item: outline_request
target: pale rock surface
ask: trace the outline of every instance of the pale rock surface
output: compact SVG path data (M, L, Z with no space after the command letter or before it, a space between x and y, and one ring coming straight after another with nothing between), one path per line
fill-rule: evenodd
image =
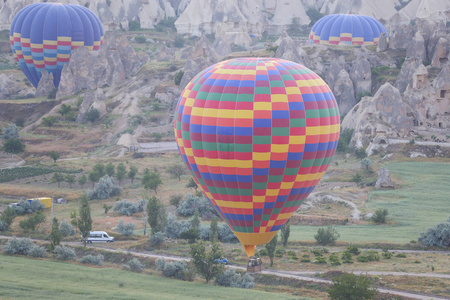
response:
M349 73L354 84L355 96L362 94L371 92L372 85L371 70L371 66L369 61L362 55L359 55L352 65L351 71Z
M51 91L55 89L54 83L53 82L54 78L52 73L48 73L45 69L41 73L41 78L38 84L38 86L36 90L35 97L47 97Z
M432 60L431 65L435 67L441 67L441 64L447 63L449 59L450 49L448 40L445 38L440 38L436 46L434 54Z
M416 58L406 57L405 61L403 64L394 86L400 90L400 92L404 92L408 85L411 81L412 77L413 74L422 63L422 60Z
M390 172L388 169L381 167L378 173L378 177L376 182L375 184L375 188L394 188L394 185L390 177Z
M414 58L418 60L424 60L426 56L426 50L424 38L420 32L416 32L412 40L407 49L406 53L406 57Z
M333 14L357 14L371 16L379 20L383 19L388 20L397 12L395 8L399 1L395 0L381 0L377 1L369 0L325 0L324 4L320 10L324 15Z
M448 12L450 9L450 2L446 0L413 0L405 6L401 11L407 15L412 19L418 18L423 19L430 19L428 20L437 19L444 19L448 18L445 12Z
M415 89L419 89L424 88L427 86L428 82L428 72L426 68L423 64L421 64L412 75L412 88Z
M388 48L388 40L385 33L384 32L380 34L379 41L377 45L377 52L383 52L387 50Z
M390 138L405 137L409 134L413 126L413 122L412 117L407 117L412 113L411 109L402 99L399 90L388 83L384 83L373 97L364 97L345 117L342 123L342 128L347 128L354 129L354 132L351 143L358 148L366 146L378 135L383 135Z
M279 46L274 57L288 60L307 66L309 65L309 61L307 53L302 49L300 45L296 42L288 35L286 31L284 31L280 38Z
M344 115L348 113L356 103L355 95L353 87L353 83L348 73L343 68L339 74L333 86L332 90L337 102L339 109L340 115Z

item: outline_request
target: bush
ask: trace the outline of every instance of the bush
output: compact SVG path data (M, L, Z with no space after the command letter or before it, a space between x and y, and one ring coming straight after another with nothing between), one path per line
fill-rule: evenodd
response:
M129 31L133 31L140 30L141 28L140 21L138 20L131 20L133 21L129 21Z
M334 245L336 240L340 237L340 235L333 227L329 226L325 229L326 228L319 228L319 229L317 233L314 237L315 238L317 243L321 245Z
M66 221L62 221L59 229L63 236L64 237L66 237L71 236L75 234L75 231L72 225Z
M88 264L102 266L103 264L104 259L103 255L99 254L100 255L88 255L84 256L79 259L79 262L84 264Z
M366 150L362 147L360 148L359 148L355 150L355 154L358 159L364 159L367 155Z
M450 247L450 217L447 221L439 224L433 228L428 228L426 232L421 234L418 240L420 242L427 246L431 246Z
M368 251L361 255L357 257L357 261L360 262L378 261L379 261L380 258L378 252L373 250L374 251Z
M183 37L180 35L176 35L174 39L174 46L177 48L182 48L184 46L184 42L185 42Z
M21 200L17 205L13 206L14 210L17 215L31 214L37 211L45 209L45 205L40 202L40 200L36 199L29 202L30 201Z
M53 256L58 259L63 260L75 260L76 258L76 256L75 251L71 248L65 246L57 245L53 251Z
M195 241L199 238L199 231L197 228L193 227L192 227L187 230L183 231L180 235L180 238L183 239L187 239L191 244L196 242Z
M229 227L228 225L223 223L219 225L218 235L219 241L223 242L224 243L234 243L238 242L238 240L236 236Z
M344 253L343 251L342 257L341 257L343 261L343 263L349 264L353 263L353 258L352 253L348 252L350 251L345 251Z
M174 76L174 81L175 85L178 85L176 86L180 85L183 75L184 75L184 71L182 70L178 71Z
M191 226L190 225L188 221L182 220L177 220L176 216L172 215L174 214L169 214L167 218L166 228L166 236L170 238L177 239L178 239L183 231L184 231Z
M157 258L159 259L156 259L155 263L158 270L162 271L164 269L165 263L166 262L165 259L161 258Z
M323 256L316 256L316 257L314 261L315 264L325 264L327 263L325 257Z
M36 226L37 228L41 223L45 222L46 217L44 213L41 211L39 211L37 212L28 218L20 221L19 224L20 227L25 231L30 231L28 230L34 231L36 230Z
M238 273L233 269L227 269L226 271L221 274L216 278L215 283L221 286L230 287L245 288L249 289L253 288L255 284L254 282L254 278L247 274L246 273L243 277L240 273Z
M144 268L144 265L136 258L134 258L130 260L125 264L130 268L130 270L134 272L141 273Z
M113 210L118 212L121 215L125 215L130 216L138 212L143 212L144 206L143 201L141 200L137 203L136 204L130 201L126 200L121 200L123 201L116 202Z
M357 255L361 254L360 253L360 251L357 246L353 245L351 245L347 247L347 251L352 254Z
M352 129L344 128L340 133L340 135L336 151L341 152L348 152L349 150L349 146L351 139L354 130Z
M156 233L150 236L150 244L154 247L159 247L165 240L165 236L163 232L156 232Z
M4 221L2 220L0 220L0 232L7 231L9 228L8 224Z
M90 110L85 113L85 117L89 122L93 123L100 118L100 113L97 109L93 108L90 109Z
M185 217L193 216L196 209L199 211L200 216L202 216L206 213L212 213L217 215L217 213L211 204L209 200L203 197L198 197L190 195L192 194L187 194L185 198L180 203L176 211L178 215Z
M91 200L94 199L106 199L110 197L118 195L121 193L122 189L121 187L115 184L115 182L113 178L107 175L104 175L95 186L93 190L88 191L88 195Z
M386 223L388 212L388 210L386 209L377 209L371 219L374 222L379 224L383 224Z
M370 278L362 275L358 276L353 274L343 274L333 279L333 284L331 288L328 293L331 299L336 300L352 300L373 299L377 293L377 291L375 288L371 288L371 283Z
M34 244L28 254L30 256L38 258L42 258L46 257L47 253L46 248L41 246L35 245Z
M337 253L332 253L331 255L330 253L329 260L330 264L334 266L338 265L342 265L341 264L338 257Z
M147 41L145 36L139 35L138 36L134 36L136 37L134 38L137 43L145 43Z
M201 224L199 227L199 238L203 240L209 240L210 232L210 226L209 226L205 224Z
M131 222L126 224L125 225L123 220L119 220L118 224L114 230L121 234L127 236L133 235L133 232L135 228L135 224Z
M28 255L34 246L35 246L31 239L27 238L17 238L13 238L8 240L4 246L3 247L3 252L7 254L15 254Z
M183 261L172 262L170 261L165 261L164 266L162 270L162 275L165 277L172 277L177 279L184 280L187 267L186 263Z

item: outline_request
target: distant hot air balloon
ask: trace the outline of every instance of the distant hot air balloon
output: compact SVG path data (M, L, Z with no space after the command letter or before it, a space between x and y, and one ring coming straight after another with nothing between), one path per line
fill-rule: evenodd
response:
M337 44L360 45L364 45L377 44L380 36L383 32L388 39L388 34L384 26L377 20L369 16L342 14L331 14L323 17L316 22L312 28L309 38L309 43L314 44L318 43L323 44L337 45Z
M178 102L175 120L175 134L180 153L190 173L202 191L239 239L249 256L254 256L255 245L268 243L308 196L324 174L336 149L339 136L340 120L337 103L327 84L316 74L302 65L282 59L264 58L239 58L218 63L200 72L185 88Z
M13 20L10 31L10 43L14 56L20 67L32 84L37 88L43 69L53 74L55 87L58 87L63 66L69 63L70 57L73 49L82 46L84 46L91 50L98 50L102 43L104 34L101 23L96 15L84 6L68 4L52 3L35 3L27 6L20 11Z

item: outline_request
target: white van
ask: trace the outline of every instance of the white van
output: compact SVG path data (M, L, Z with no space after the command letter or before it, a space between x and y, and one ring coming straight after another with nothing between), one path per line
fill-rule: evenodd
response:
M114 237L110 237L105 231L90 231L89 238L88 236L87 243L98 242L115 242Z

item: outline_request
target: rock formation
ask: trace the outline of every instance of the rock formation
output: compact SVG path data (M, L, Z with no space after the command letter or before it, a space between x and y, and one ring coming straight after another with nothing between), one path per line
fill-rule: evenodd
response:
M394 185L390 177L390 173L388 169L381 167L378 173L378 177L376 182L375 184L375 188L394 188Z
M393 138L408 136L413 126L413 114L411 108L402 99L399 90L388 83L384 83L373 97L365 97L347 114L342 123L342 128L350 128L355 130L352 139L352 144L358 148L366 146L378 135L382 135Z
M284 32L279 39L279 46L276 52L275 57L284 59L292 61L307 66L309 65L309 60L306 52L301 48L299 44L292 39L287 33L288 32Z
M356 96L369 93L371 92L372 85L371 70L371 66L368 60L362 55L358 55L357 59L353 62L352 67L350 73L349 73L354 85L355 94Z
M352 108L356 104L356 100L354 94L353 83L348 73L343 68L339 74L337 79L334 84L332 90L338 104L340 114L343 115L347 114Z
M450 51L449 43L447 39L445 38L440 38L435 48L435 51L433 55L431 65L435 67L441 67L441 65L448 62L449 61Z
M35 97L47 97L51 91L52 92L55 88L55 86L53 82L54 78L52 73L48 73L45 69L41 74L42 76L38 84L38 86L36 90Z

